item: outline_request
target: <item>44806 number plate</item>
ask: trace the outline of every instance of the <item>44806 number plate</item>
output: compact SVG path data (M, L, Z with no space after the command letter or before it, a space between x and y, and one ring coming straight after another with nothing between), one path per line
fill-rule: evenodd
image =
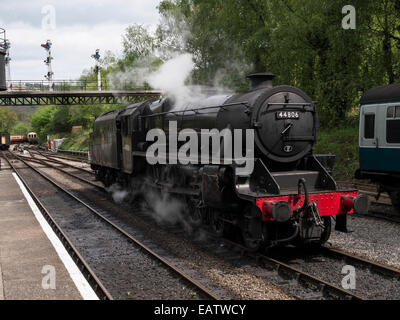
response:
M278 120L285 119L300 119L300 113L296 111L278 111L280 112L276 112L276 117Z

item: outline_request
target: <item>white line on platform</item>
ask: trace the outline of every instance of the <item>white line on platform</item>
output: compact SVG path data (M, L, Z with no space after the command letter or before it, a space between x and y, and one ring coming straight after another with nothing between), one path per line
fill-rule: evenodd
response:
M36 204L32 198L22 182L19 178L15 172L13 175L32 210L37 220L41 226L44 232L52 244L71 277L81 295L84 300L99 300L99 299L79 269L70 256L60 240L54 232L38 208Z

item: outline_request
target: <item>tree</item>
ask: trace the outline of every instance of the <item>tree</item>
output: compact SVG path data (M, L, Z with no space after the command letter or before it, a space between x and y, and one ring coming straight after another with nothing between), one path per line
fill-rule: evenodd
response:
M17 114L13 111L7 107L0 107L0 131L6 132L10 132L10 131L14 125L17 121Z
M382 69L387 73L389 83L396 77L392 43L384 40L383 55L376 49L382 45L383 32L380 39L372 34L368 26L376 26L379 20L385 21L391 32L385 35L395 41L399 29L399 18L394 17L396 13L391 14L399 0L385 0L382 4L369 0L355 0L351 3L357 8L357 30L343 30L342 25L342 9L345 4L342 0L309 0L305 1L289 0L235 0L231 1L215 0L163 0L159 6L160 13L168 21L173 17L177 22L159 26L169 31L173 25L181 25L180 20L184 20L185 24L189 30L185 50L193 54L196 60L196 68L193 76L199 83L214 83L221 73L225 75L222 82L237 90L248 88L244 75L252 71L271 71L277 75L275 84L290 84L301 88L317 101L323 125L337 125L357 103L362 91L377 84L382 84ZM376 10L383 6L383 11ZM178 28L176 33L182 32Z
M27 134L30 130L30 126L27 124L23 122L18 122L18 123L14 125L11 131L13 133Z

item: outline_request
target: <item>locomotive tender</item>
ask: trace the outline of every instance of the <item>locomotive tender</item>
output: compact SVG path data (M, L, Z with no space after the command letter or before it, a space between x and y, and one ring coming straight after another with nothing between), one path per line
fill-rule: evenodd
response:
M187 219L193 226L208 225L216 235L239 235L248 248L255 250L261 247L282 244L321 244L327 241L331 232L331 217L336 215L336 230L347 232L347 215L357 211L362 212L368 210L368 198L353 190L339 190L329 171L330 156L314 156L312 150L317 137L318 120L315 104L302 90L291 86L272 86L274 75L270 73L257 73L249 76L252 88L247 92L231 95L212 95L198 105L177 106L173 99L166 98L138 103L103 115L96 119L91 140L91 166L98 178L107 186L117 183L136 189L146 185L179 197L187 202ZM150 129L161 129L168 134L169 124L173 121L177 122L179 130L191 128L201 135L201 129L231 129L254 130L255 140L254 171L247 175L237 175L235 164L226 165L222 158L218 164L167 164L150 165L146 159L146 153L151 143L145 140Z

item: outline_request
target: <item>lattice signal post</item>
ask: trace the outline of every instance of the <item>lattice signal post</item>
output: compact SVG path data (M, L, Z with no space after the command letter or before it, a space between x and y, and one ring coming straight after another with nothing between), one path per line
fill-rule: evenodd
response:
M100 57L101 57L99 53L101 51L98 49L96 49L95 54L91 55L92 58L95 59L96 63L95 68L95 72L97 72L98 87L98 91L102 91L101 73L100 61Z
M54 74L52 70L52 66L51 63L54 58L52 57L51 52L52 42L49 40L47 40L45 44L41 44L41 48L42 46L46 51L48 55L47 56L46 60L44 60L44 62L48 67L48 71L45 77L49 82L49 91L53 91L53 78Z
M4 59L6 71L6 76L7 90L10 91L11 89L11 76L10 63L11 59L9 54L9 50L11 46L10 40L6 39L6 32L4 29L0 28L0 47L4 50L5 54L5 59Z

